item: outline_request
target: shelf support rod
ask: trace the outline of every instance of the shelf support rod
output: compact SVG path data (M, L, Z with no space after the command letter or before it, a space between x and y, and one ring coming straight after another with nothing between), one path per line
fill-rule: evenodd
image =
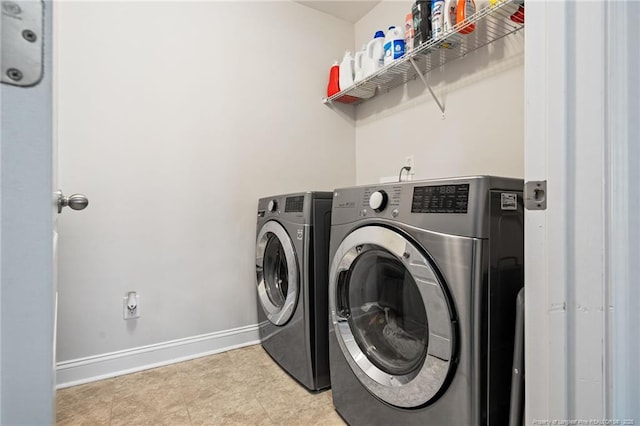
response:
M420 71L418 67L413 58L413 57L409 58L409 59L415 70L417 74L425 85L428 90L441 111L444 116L445 109L428 83L423 75Z

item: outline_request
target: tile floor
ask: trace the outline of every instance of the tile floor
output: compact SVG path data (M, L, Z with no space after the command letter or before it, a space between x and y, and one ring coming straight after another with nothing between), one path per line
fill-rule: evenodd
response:
M64 425L346 425L333 408L330 391L312 394L287 375L266 353L261 346L257 345L167 366L96 382L59 390L57 394L57 425Z

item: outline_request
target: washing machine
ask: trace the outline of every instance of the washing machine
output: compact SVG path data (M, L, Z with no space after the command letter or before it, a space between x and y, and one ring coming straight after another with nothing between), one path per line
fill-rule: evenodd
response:
M334 407L350 425L508 425L516 300L524 278L523 249L523 180L486 176L478 176L373 185L335 190L332 211L329 282L330 326L330 369Z
M328 356L328 250L331 214L332 192L306 192L262 198L258 203L256 250L256 269L258 300L259 333L263 348L290 375L309 390L315 391L330 387Z

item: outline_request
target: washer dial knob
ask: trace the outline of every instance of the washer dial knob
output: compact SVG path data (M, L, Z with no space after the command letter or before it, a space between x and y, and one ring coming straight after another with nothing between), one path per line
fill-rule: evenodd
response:
M268 204L267 208L269 212L274 212L277 210L278 204L276 200L270 200Z
M383 211L386 206L388 201L388 197L385 191L381 190L375 192L370 196L369 201L369 205L374 211L379 212Z

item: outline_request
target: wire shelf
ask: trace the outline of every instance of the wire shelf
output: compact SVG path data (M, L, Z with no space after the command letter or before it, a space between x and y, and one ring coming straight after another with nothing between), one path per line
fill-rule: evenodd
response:
M518 10L523 0L503 0L492 6L479 10L464 21L457 24L450 31L436 40L432 39L409 51L401 58L389 64L362 80L330 97L322 98L325 105L334 102L349 103L353 105L357 105L383 91L387 91L404 84L418 77L422 79L443 112L444 108L424 79L424 75L432 70L461 57L523 28L524 24L515 22L511 18ZM474 23L476 29L468 34L462 34L458 31Z

